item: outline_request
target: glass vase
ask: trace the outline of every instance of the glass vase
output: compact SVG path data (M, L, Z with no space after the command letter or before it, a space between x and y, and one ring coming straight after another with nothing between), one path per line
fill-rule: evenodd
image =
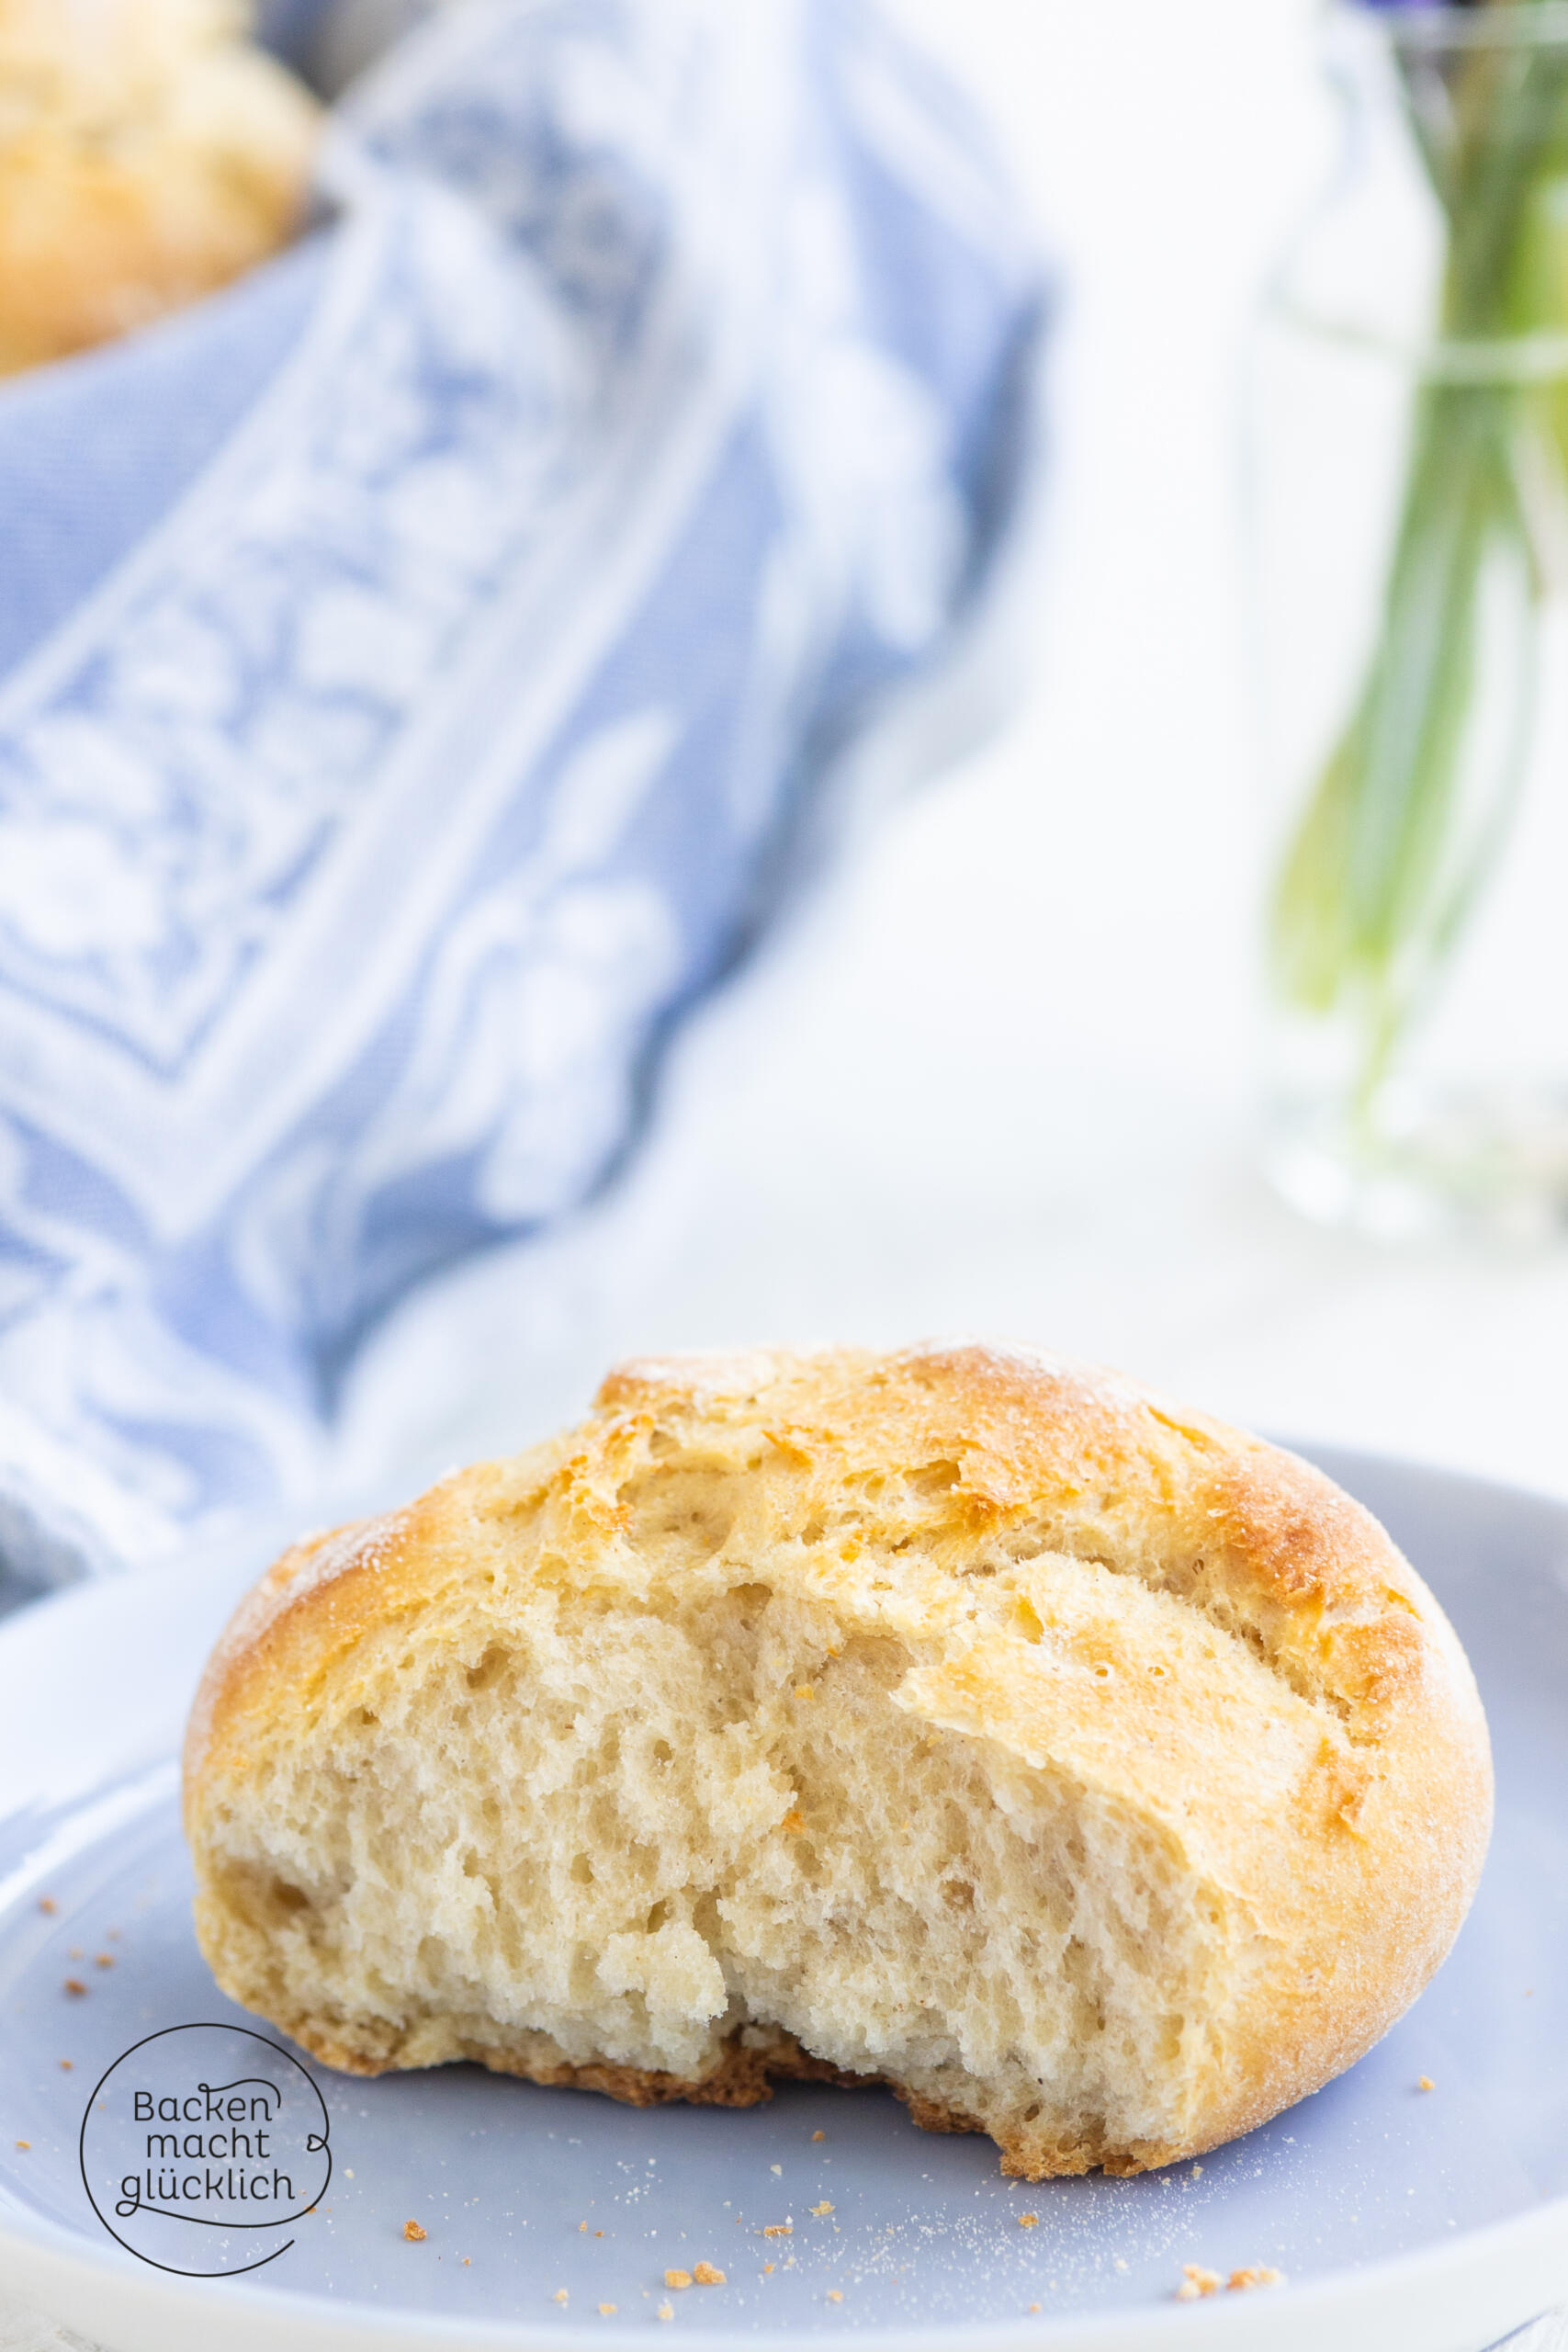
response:
M1328 19L1328 54L1343 112L1340 162L1329 192L1284 257L1265 300L1253 352L1251 503L1265 737L1277 813L1264 922L1270 1019L1266 1156L1277 1189L1306 1215L1391 1238L1465 1228L1533 1238L1568 1224L1568 6L1553 0L1469 7L1337 7Z

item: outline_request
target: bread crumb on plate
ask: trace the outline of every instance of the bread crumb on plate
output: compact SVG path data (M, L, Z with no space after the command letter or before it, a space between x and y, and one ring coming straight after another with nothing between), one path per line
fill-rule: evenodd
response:
M1213 2296L1219 2290L1222 2283L1220 2274L1202 2266L1189 2263L1183 2266L1182 2280L1175 2291L1175 2300L1189 2301Z

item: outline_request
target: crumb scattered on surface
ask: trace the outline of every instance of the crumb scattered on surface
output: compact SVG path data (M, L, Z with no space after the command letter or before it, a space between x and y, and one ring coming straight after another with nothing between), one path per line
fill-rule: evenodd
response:
M1041 2312L1042 2305L1036 2301L1030 2304L1027 2308L1030 2314L1035 2314Z
M410 2242L417 2242L425 2240L428 2233L416 2220L408 2219L403 2227L403 2237Z
M619 2307L615 2302L602 2301L598 2306L599 2313L605 2316L615 2315Z
M1423 2092L1428 2092L1436 2088L1436 2085L1432 2078L1424 2074L1418 2077L1416 2087Z
M78 1946L68 1947L67 1957L72 1960L80 1960L83 1956L83 1948Z
M593 2234L596 2239L602 2239L605 2233L601 2228L594 2231Z
M569 2300L569 2290L563 2287L555 2291L553 2299L558 2304L566 2304Z
M1040 2218L1037 2213L1032 2211L1021 2213L1016 2217L1020 2227L1030 2228L1037 2225Z
M826 2140L826 2132L819 2129L813 2132L811 2138L814 2143L820 2143Z
M38 1907L40 1912L51 1916L57 1913L58 1905L55 1899L46 1894L39 1898Z
M841 2290L828 2290L827 2294L827 2300L836 2303L841 2302L843 2299Z
M664 2271L664 2283L669 2290L682 2290L691 2286L693 2282L692 2274L683 2268L671 2267Z
M579 2223L579 2233L586 2233L588 2225L585 2220Z
M792 2234L794 2224L790 2222L777 2224L763 2225L761 2234L770 2238Z
M19 2150L30 2150L30 2143L24 2139L17 2139L16 2147Z
M1229 2290L1238 2291L1281 2283L1283 2274L1271 2266L1248 2266L1233 2270L1225 2283Z
M674 2312L673 2306L667 2301L657 2306L656 2316L662 2321L673 2320Z
M774 2263L771 2261L764 2264L762 2273L764 2277L773 2274L776 2267Z
M1183 2266L1183 2278L1174 2293L1176 2300L1190 2301L1211 2296L1217 2292L1222 2283L1219 2273L1201 2266L1189 2263Z
M104 1952L100 1952L95 1955L94 1964L100 1969L107 1970L115 1964L113 1956Z
M721 2286L727 2283L726 2275L722 2270L705 2261L699 2261L694 2266L693 2278L696 2284L706 2286Z
M822 2217L832 2213L835 2209L830 2201L824 2199L809 2209L814 2217Z
M1200 2162L1194 2162L1190 2167L1190 2177L1194 2179L1201 2177L1204 2169L1203 2165Z
M73 2070L73 2062L68 2059L62 2059L58 2062L60 2069L63 2071L69 2071Z
M81 1996L87 1993L87 1987L85 1982L75 1977L68 1977L64 1980L63 1988L67 1996Z

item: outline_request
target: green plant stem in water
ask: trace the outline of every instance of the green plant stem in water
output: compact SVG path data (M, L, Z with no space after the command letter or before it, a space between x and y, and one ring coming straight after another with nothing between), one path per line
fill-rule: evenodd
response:
M1478 813L1460 808L1463 739L1476 684L1480 599L1488 562L1509 562L1521 548L1510 455L1512 394L1488 388L1438 386L1423 392L1411 475L1386 594L1384 624L1356 707L1319 779L1280 874L1275 906L1275 972L1286 1001L1316 1015L1349 1012L1359 1035L1357 1102L1368 1112L1430 978L1459 934L1508 814L1506 790Z
M1554 506L1568 508L1568 381L1538 386L1505 380L1425 381L1416 390L1408 466L1375 646L1348 716L1311 794L1280 870L1272 910L1272 975L1282 1001L1303 1013L1343 1021L1354 1039L1353 1127L1363 1146L1374 1145L1379 1101L1394 1057L1442 975L1507 831L1526 741L1532 642L1549 571L1541 549L1559 527ZM1568 50L1522 45L1470 51L1443 82L1429 54L1417 49L1404 62L1411 120L1450 226L1440 335L1451 346L1568 330ZM1473 752L1474 713L1499 613L1512 634L1516 721L1484 758Z

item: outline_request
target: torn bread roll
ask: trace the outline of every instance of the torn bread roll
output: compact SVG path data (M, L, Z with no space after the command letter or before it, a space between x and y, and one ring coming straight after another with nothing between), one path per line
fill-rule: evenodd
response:
M961 1347L636 1363L611 1374L587 1423L522 1455L456 1474L403 1511L300 1544L244 1602L211 1661L188 1731L185 1793L201 1945L224 1989L331 2065L366 2074L456 2060L637 2101L754 2102L776 2074L886 2081L927 2128L990 2132L1014 2175L1136 2171L1195 2154L1257 2125L1354 2062L1416 1996L1447 1951L1477 1884L1492 1793L1485 1724L1464 1655L1434 1600L1372 1518L1305 1463L1119 1379L1026 1352Z

